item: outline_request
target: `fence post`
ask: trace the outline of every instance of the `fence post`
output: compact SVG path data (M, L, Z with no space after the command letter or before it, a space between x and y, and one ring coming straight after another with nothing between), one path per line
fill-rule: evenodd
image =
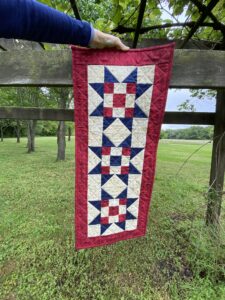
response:
M224 182L225 160L225 89L217 89L216 106L216 110L214 131L214 135L211 164L210 181L209 183L210 187L208 195L208 202L206 216L206 225L218 225L221 210L223 189Z

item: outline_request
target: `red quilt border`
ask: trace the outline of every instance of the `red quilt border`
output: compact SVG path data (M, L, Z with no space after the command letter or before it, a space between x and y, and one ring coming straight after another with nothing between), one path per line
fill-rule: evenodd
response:
M109 49L97 50L83 48L72 46L74 95L75 101L75 128L75 141L76 145L75 150L76 163L75 186L75 245L76 249L81 249L111 244L115 242L145 235L146 231L148 214L151 198L155 172L156 156L161 126L163 119L167 95L173 60L174 42L170 44L141 49L132 49L126 52L123 52ZM87 180L88 172L87 168L88 158L88 111L87 74L87 64L97 65L133 65L138 66L154 64L156 67L152 99L148 124L141 189L140 203L137 229L132 231L127 231L107 236L95 237L87 238L87 201L82 202L80 199L87 199Z

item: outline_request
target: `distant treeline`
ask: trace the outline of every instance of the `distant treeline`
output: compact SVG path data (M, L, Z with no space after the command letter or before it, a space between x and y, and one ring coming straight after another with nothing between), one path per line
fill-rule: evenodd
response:
M162 130L160 136L161 139L181 139L200 140L205 140L212 139L213 135L213 126L201 127L203 126L191 126L191 127L183 129L170 129Z
M54 121L38 121L36 127L35 131L36 135L41 136L56 136L57 132L58 124L58 122ZM0 120L0 128L2 128L4 135L5 139L7 137L15 137L16 135L16 129L18 124L13 120ZM27 122L25 121L20 121L19 125L20 127L20 136L24 138L27 134ZM67 126L67 128L70 127L73 135L74 131L74 124L71 122L66 122Z

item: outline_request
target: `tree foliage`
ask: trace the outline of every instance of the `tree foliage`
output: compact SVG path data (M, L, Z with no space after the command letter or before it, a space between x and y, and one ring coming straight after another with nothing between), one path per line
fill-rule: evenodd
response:
M162 130L161 133L160 138L163 139L178 139L197 140L211 140L213 136L213 126L201 127L203 126L191 126L190 128L180 129L170 129Z

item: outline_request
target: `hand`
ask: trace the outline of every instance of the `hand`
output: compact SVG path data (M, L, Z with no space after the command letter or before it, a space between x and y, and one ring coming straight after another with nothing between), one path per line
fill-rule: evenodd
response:
M122 42L119 38L109 34L104 33L98 30L94 29L94 36L89 45L90 48L95 48L99 49L108 48L115 48L119 50L125 51L129 50L129 47L128 47L122 43Z

